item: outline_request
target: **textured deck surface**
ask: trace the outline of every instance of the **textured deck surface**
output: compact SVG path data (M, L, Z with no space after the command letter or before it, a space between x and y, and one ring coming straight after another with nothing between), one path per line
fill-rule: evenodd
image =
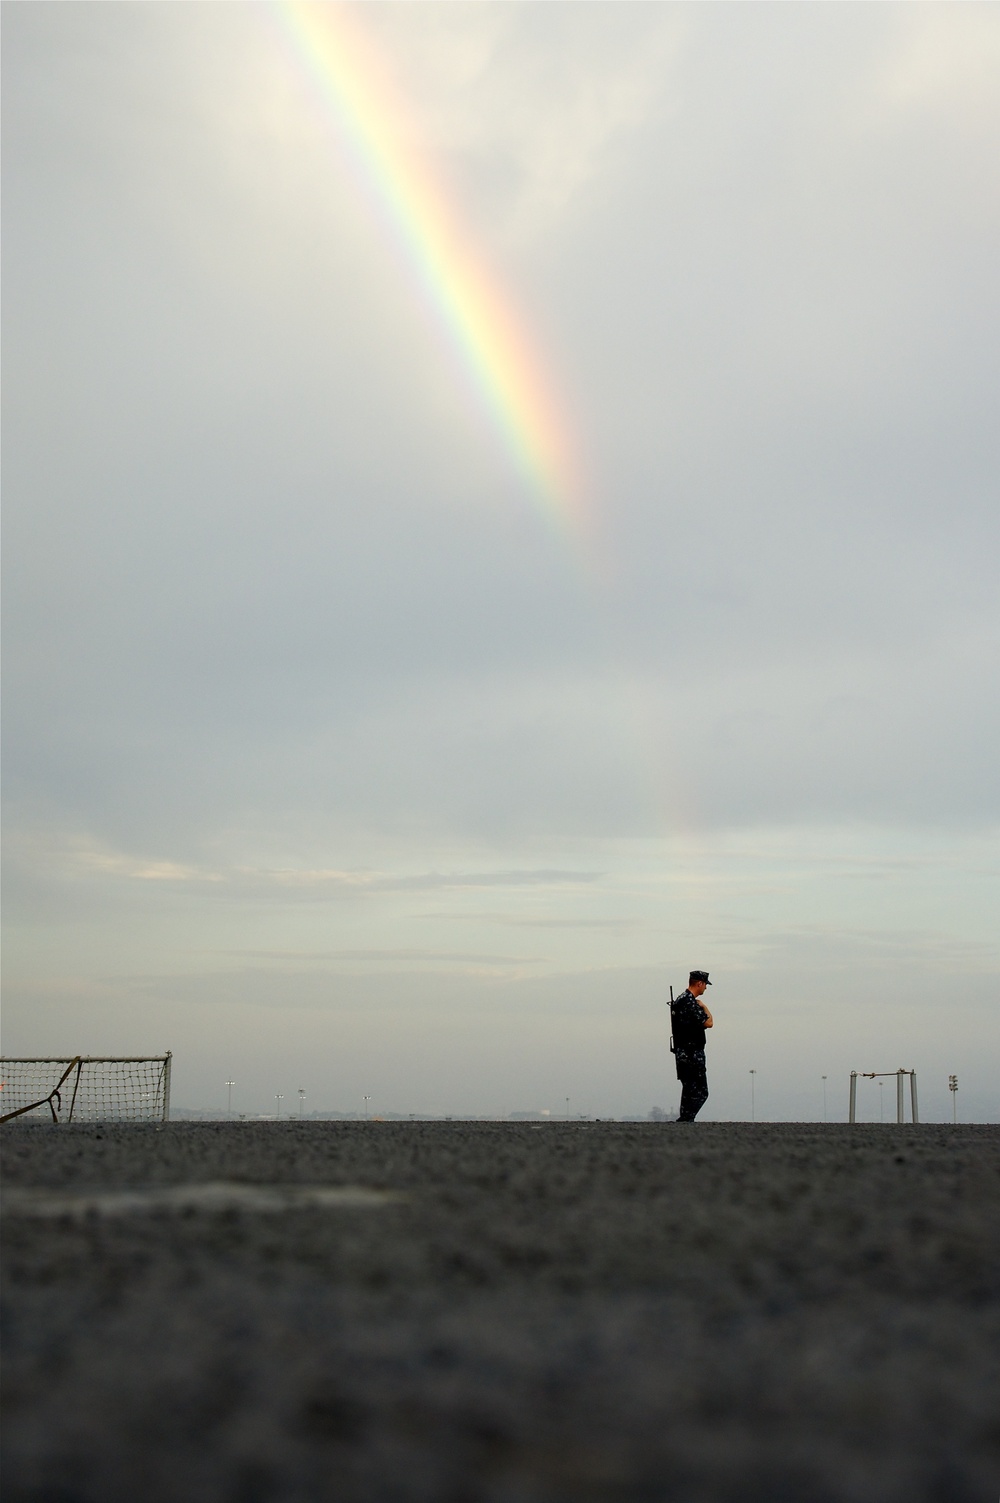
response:
M6 1503L326 1503L925 1503L995 1503L1000 1491L1000 1128L935 1126L359 1124L289 1122L148 1127L9 1125L1 1133L7 1192L4 1271Z

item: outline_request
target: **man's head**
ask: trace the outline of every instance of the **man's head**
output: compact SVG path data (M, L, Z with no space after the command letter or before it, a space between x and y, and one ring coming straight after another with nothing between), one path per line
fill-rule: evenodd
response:
M700 970L693 970L689 976L688 988L692 995L697 997L703 994L707 986L712 984L709 979L708 973Z

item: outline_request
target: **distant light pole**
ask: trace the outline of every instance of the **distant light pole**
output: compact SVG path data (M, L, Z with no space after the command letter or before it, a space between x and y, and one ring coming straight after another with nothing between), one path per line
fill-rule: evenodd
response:
M225 1082L228 1092L227 1115L232 1118L232 1090L236 1083L234 1080L228 1080Z
M827 1090L826 1085L827 1077L825 1074L821 1077L822 1081L824 1123L827 1123Z
M958 1089L957 1076L953 1074L948 1077L949 1090L952 1095L953 1119L953 1125L957 1125L957 1091Z
M566 1103L566 1119L568 1123L569 1117L570 1098L568 1095L565 1099Z
M880 1079L878 1083L880 1095L880 1122L884 1122L884 1102L883 1083Z
M300 1120L303 1114L304 1102L306 1091L303 1087L298 1089L299 1103L299 1114Z
M365 1095L363 1098L365 1105L365 1119L367 1120L369 1116L369 1104L371 1099L371 1095Z
M276 1093L275 1097L277 1104L277 1118L281 1118L281 1106L280 1104L283 1099L283 1093Z
M751 1120L755 1122L755 1080L756 1070L752 1068L749 1072L751 1077Z

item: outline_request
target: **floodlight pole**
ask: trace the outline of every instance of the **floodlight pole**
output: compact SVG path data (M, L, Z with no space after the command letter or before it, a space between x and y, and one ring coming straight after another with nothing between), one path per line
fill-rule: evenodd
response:
M957 1125L957 1093L958 1087L956 1075L953 1074L948 1076L948 1084L952 1097L953 1121L953 1125Z
M827 1077L825 1074L821 1078L822 1080L824 1124L827 1122L827 1089L826 1085Z
M910 1070L911 1111L912 1122L916 1124L919 1120L918 1113L917 1083L915 1070Z
M301 1120L303 1114L304 1100L307 1091L303 1088L298 1088L299 1104L299 1116Z
M852 1070L850 1076L849 1117L849 1123L853 1125L856 1121L856 1104L857 1078L858 1072Z
M752 1068L749 1072L751 1077L751 1105L752 1111L751 1120L755 1122L755 1080L756 1070Z
M276 1093L275 1097L277 1104L277 1118L280 1119L281 1115L281 1108L280 1104L284 1093Z
M370 1095L365 1095L363 1098L365 1105L365 1120L368 1120L369 1116L369 1104L371 1099Z
M227 1106L227 1114L231 1119L232 1115L232 1090L236 1083L234 1080L227 1080L226 1084L228 1093Z

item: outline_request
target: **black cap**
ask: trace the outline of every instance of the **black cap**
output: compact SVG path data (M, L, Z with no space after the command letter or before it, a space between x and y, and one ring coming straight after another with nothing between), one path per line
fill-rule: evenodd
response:
M689 976L689 985L694 982L703 982L707 985L712 985L708 973L700 970L692 970Z

